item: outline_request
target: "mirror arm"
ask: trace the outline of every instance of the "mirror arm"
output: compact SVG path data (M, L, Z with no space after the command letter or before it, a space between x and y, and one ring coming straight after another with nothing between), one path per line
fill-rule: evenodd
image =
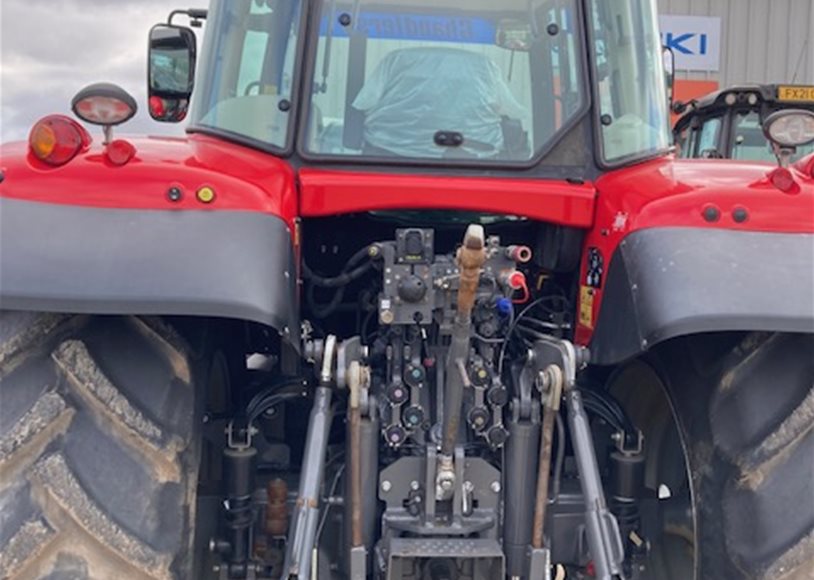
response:
M772 150L775 155L780 168L788 168L792 158L796 152L796 147L784 147L777 143L772 142Z
M182 15L187 15L190 19L190 27L199 28L202 26L202 20L206 19L209 11L205 9L178 9L171 12L167 20L167 24L171 26L173 25L172 21L175 16Z

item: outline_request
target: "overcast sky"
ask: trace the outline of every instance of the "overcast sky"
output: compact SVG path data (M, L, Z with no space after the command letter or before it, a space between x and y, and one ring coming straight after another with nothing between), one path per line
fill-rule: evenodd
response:
M120 129L122 133L180 134L183 130L177 125L156 123L150 119L146 106L146 59L148 31L153 24L164 20L173 8L207 7L208 0L0 0L0 142L26 138L31 125L46 113L70 113L70 100L77 91L91 82L106 81L117 83L135 97L140 108L137 116ZM100 129L94 128L90 131L95 135Z

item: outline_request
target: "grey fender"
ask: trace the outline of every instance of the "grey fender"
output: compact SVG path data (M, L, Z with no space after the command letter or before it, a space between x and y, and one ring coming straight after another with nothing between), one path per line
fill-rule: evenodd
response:
M592 363L605 365L619 363L671 338L690 334L721 331L761 331L814 332L814 234L789 234L690 228L654 228L632 232L622 242L612 257L604 287L601 307L590 346Z
M275 328L299 349L299 327L294 254L289 229L282 219L268 214L236 211L172 211L96 208L49 204L4 198L0 200L0 305L2 309L103 314L185 315L229 318L261 323Z

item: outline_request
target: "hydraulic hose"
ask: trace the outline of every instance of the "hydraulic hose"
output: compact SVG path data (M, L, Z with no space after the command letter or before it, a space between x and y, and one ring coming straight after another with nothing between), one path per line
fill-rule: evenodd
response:
M304 277L316 286L327 288L338 288L346 285L359 278L372 268L372 263L368 262L350 270L345 270L336 277L322 277L313 272L307 264L303 263L303 271Z
M316 318L325 318L331 315L341 304L344 297L345 288L354 281L360 278L373 268L373 264L371 260L381 256L381 249L379 244L372 244L366 246L355 253L348 261L339 275L332 277L325 277L317 274L303 261L302 266L303 276L310 284L306 292L306 299L309 307ZM336 290L331 300L324 304L317 304L313 294L316 287ZM358 266L365 259L369 260Z
M317 274L304 262L302 263L303 273L304 277L314 285L326 288L337 288L346 285L365 274L372 266L372 262L368 262L357 267L356 266L365 259L371 259L380 255L379 244L372 244L366 246L355 253L348 261L343 268L341 273L334 277L324 277Z

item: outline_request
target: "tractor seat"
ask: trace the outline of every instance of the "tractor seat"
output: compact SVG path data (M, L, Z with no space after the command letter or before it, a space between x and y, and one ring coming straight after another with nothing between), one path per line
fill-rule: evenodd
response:
M367 80L353 103L353 107L365 114L364 139L367 150L408 157L439 158L447 156L451 149L476 158L495 157L504 150L503 121L507 118L522 118L526 111L515 99L503 78L502 70L486 56L463 49L440 47L425 47L395 50L387 54ZM464 136L464 144L456 149L435 144L434 137L438 131L458 132Z

